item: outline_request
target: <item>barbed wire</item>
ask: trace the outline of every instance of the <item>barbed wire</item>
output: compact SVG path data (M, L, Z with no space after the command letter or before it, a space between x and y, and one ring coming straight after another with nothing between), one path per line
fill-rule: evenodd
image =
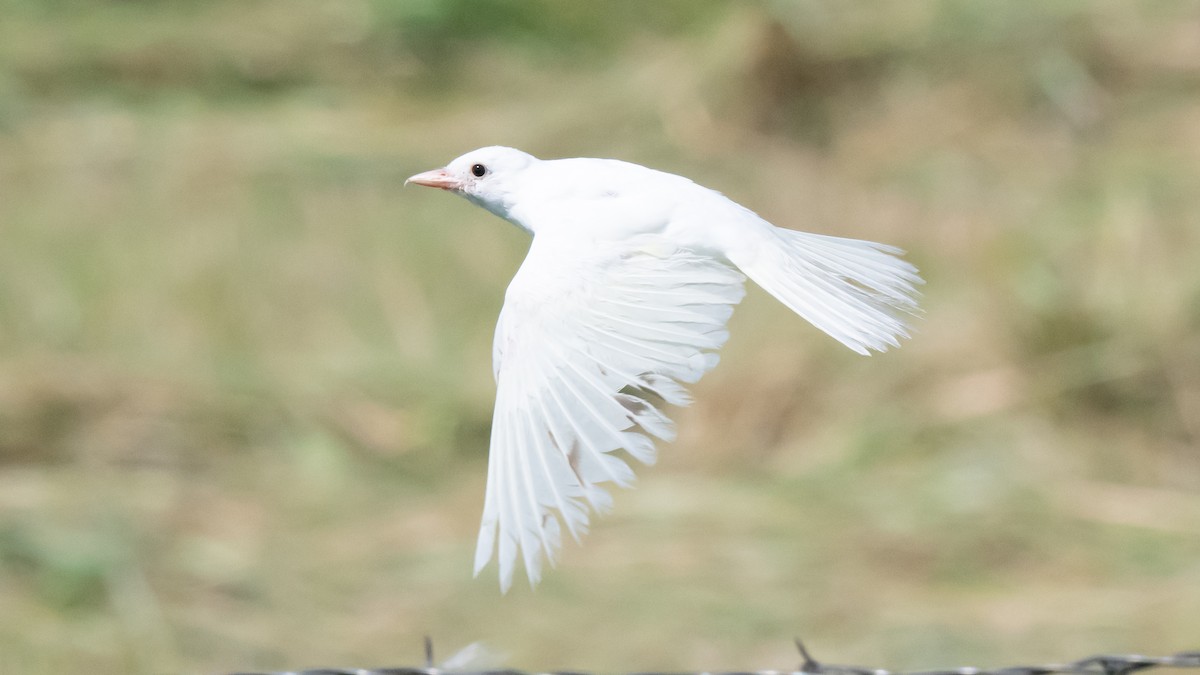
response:
M1200 669L1200 650L1181 652L1171 656L1117 655L1095 655L1072 662L1055 664L1009 666L991 669L970 667L936 670L901 672L869 667L822 663L813 658L799 639L794 642L803 660L797 670L774 670L684 673L669 673L637 672L628 675L1055 675L1059 674L1080 675L1128 675L1135 672L1156 668L1185 669ZM454 663L463 652L450 659L441 668L434 665L432 642L426 637L425 644L426 665L422 667L364 668L326 668L268 673L235 673L231 675L590 675L575 671L529 672L512 669L471 669L455 667ZM478 642L467 649L478 647Z

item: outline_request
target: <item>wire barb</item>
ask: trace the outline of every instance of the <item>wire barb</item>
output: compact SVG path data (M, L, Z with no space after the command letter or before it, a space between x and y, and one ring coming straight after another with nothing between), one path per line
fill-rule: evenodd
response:
M823 672L821 664L814 659L809 653L799 637L794 637L794 643L803 660L799 668L800 672L807 673L815 675Z

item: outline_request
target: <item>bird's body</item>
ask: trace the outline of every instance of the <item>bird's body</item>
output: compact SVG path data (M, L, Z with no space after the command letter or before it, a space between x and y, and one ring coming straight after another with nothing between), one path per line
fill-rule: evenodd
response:
M539 579L543 552L552 563L561 545L561 524L577 539L588 527L588 508L605 511L612 501L598 483L632 484L633 470L614 451L620 450L646 464L655 461L652 437L673 439L673 425L651 400L685 406L690 400L683 385L693 383L717 363L716 351L728 338L724 325L743 295L743 273L814 325L860 354L885 350L907 334L902 315L915 309L916 268L897 257L898 250L881 244L779 229L733 201L683 177L612 159L540 160L512 148L490 147L468 153L441 169L412 176L410 182L452 190L534 235L530 251L507 291L494 342L494 365L497 387L484 514L476 555L477 575L498 547L502 590L508 590L518 554L533 585Z
M565 232L573 239L617 240L643 234L661 234L683 247L717 256L742 247L749 232L737 224L752 213L716 192L698 185L684 177L613 159L574 158L536 161L521 171L521 179L501 203L505 208L498 210L476 199L468 198L535 235L551 235L556 232Z

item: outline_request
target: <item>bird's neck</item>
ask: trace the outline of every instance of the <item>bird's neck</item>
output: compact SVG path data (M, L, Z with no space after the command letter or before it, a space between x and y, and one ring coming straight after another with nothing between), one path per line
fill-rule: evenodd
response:
M471 202L500 217L513 224L530 235L534 234L534 230L521 219L515 204L510 199L494 200L484 200L468 195L464 195Z

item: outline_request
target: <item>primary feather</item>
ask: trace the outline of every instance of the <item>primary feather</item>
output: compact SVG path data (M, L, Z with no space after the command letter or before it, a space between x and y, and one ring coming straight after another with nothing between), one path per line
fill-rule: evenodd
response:
M674 426L655 401L684 406L691 401L685 389L717 364L717 351L729 337L724 326L742 295L746 275L791 309L856 352L884 351L908 335L903 316L916 310L917 268L899 258L900 250L872 242L779 229L724 196L681 177L614 160L576 159L543 161L511 148L491 147L466 154L440 169L413 176L411 182L451 190L535 235L529 253L509 286L495 335L494 370L497 383L484 511L475 557L476 574L497 554L502 591L509 589L519 557L532 585L539 581L544 559L553 565L560 549L563 527L576 541L587 532L590 511L604 512L612 505L603 483L629 487L635 478L626 457L648 464L655 462L654 438L673 440Z

